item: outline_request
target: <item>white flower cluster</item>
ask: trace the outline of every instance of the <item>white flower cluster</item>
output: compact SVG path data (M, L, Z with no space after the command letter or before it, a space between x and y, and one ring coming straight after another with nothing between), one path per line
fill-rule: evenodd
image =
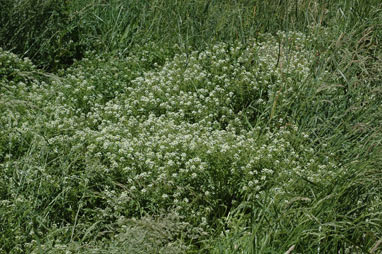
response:
M296 92L308 76L311 52L305 49L310 39L298 33L280 33L275 37L267 35L259 42L254 41L247 45L232 45L221 43L201 51L179 54L160 67L144 72L137 67L150 57L129 57L125 59L94 57L78 63L61 77L49 78L49 83L28 80L16 83L3 82L8 88L0 91L8 96L0 99L2 130L1 146L2 166L8 170L20 163L4 157L6 153L21 158L34 154L35 160L28 163L27 168L19 171L21 182L33 185L36 179L45 184L61 186L66 191L71 191L74 185L87 186L101 198L96 202L103 202L104 216L117 217L138 215L142 209L151 212L161 209L174 209L194 223L206 224L206 218L225 214L225 208L242 201L260 198L263 192L271 189L280 194L291 185L296 177L302 177L314 183L323 177L330 177L330 170L336 166L331 158L326 161L316 161L307 135L299 133L297 127L283 119L287 108L298 99ZM278 124L271 128L265 127L276 105L279 110L272 116L278 118ZM41 166L41 153L47 153L46 160ZM10 180L9 190L17 188L16 183ZM289 179L278 183L276 179ZM31 148L19 148L32 144Z

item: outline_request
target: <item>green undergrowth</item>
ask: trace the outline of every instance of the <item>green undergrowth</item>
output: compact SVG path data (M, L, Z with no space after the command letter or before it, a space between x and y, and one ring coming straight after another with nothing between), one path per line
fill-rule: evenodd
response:
M12 10L7 15L21 14L31 19L21 25L21 20L7 20L0 29L0 38L5 49L0 48L0 243L0 253L378 253L382 245L381 149L382 53L380 45L381 6L374 3L363 5L359 1L328 4L317 1L295 1L292 5L270 0L268 5L259 1L119 1L15 1L6 6ZM2 36L16 26L20 28L7 42ZM50 16L48 24L32 21L42 15ZM279 11L273 23L265 16L273 13L270 6ZM42 7L35 13L28 9L33 4ZM79 31L81 36L66 40ZM21 41L23 35L33 41ZM31 28L30 35L21 32Z
M348 35L354 27L368 26L372 36L382 37L376 32L382 28L377 19L381 8L379 0L355 1L343 1L305 0L287 1L271 0L267 1L257 0L232 0L228 1L210 0L177 1L169 0L157 0L153 1L139 0L64 0L22 0L18 1L4 0L0 2L0 47L31 59L36 65L55 72L60 69L71 65L74 61L83 58L88 51L106 52L125 55L134 50L135 46L150 42L170 48L175 44L200 49L209 44L222 41L231 43L237 41L244 43L264 33L275 33L280 30L310 32L309 25L318 24L323 27L341 26L341 32Z
M84 248L109 251L176 252L191 251L196 248L228 251L237 236L230 233L239 230L242 234L232 248L262 252L287 249L292 242L302 250L321 249L325 252L334 248L353 248L370 247L380 235L379 196L373 197L380 190L372 184L381 177L371 166L357 173L357 163L348 165L341 153L322 140L314 141L316 133L305 127L313 121L307 113L301 121L294 110L307 107L307 91L315 92L315 101L311 101L309 107L319 107L327 98L342 96L335 88L322 89L326 82L333 82L328 70L313 79L309 76L316 55L306 47L316 39L299 33L279 33L276 37L267 35L247 44L216 44L203 50L176 54L159 66L150 52L143 49L137 54L124 58L97 56L93 53L59 75L49 75L37 69L28 61L2 50L2 116L1 144L2 196L3 250L12 252L73 250L80 252ZM128 237L140 233L146 237L143 245L140 238ZM211 238L220 232L226 236L211 242ZM145 216L159 216L149 223ZM360 173L369 176L359 183ZM331 212L322 212L330 204ZM282 47L288 43L288 52ZM174 216L163 217L167 212ZM370 96L370 103L376 104ZM322 110L321 116L328 113Z

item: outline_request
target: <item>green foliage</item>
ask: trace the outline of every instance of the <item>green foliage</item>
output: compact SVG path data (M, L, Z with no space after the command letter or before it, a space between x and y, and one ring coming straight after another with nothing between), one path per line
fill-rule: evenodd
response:
M1 24L0 31L0 46L17 54L28 57L39 66L54 70L60 67L70 65L74 60L82 57L83 52L82 48L83 46L79 40L80 32L79 27L74 23L70 7L71 1L43 0L32 0L10 1L6 0L1 2L0 7L0 20Z
M0 74L2 83L8 82L13 83L17 83L21 81L28 83L28 79L32 79L31 75L36 69L28 58L21 59L14 54L3 50L4 49L0 48Z
M382 230L381 167L381 84L382 53L380 45L382 9L379 2L339 1L328 3L320 1L118 1L25 1L1 1L0 41L6 50L0 49L0 203L0 253L286 253L353 253L378 253ZM54 70L54 74L40 70L41 66Z
M117 0L106 1L102 0L75 0L57 1L27 0L15 1L5 0L0 3L0 46L15 53L29 57L37 65L56 71L60 68L70 66L74 60L82 58L87 50L93 50L127 54L134 46L152 42L171 48L175 44L186 46L191 46L195 49L203 48L207 44L223 41L228 42L239 42L246 43L264 33L275 33L279 30L309 32L309 25L316 24L325 27L335 24L343 25L342 32L347 33L361 22L366 25L371 20L379 15L378 0L369 0L367 4L363 4L359 1L334 1L330 3L321 0L287 1L272 0L268 1L245 1L241 0L229 1L203 0L183 1L163 0L151 1L131 0L127 1ZM372 34L376 36L377 26ZM372 21L372 26L379 23Z
M364 163L354 163L347 172L340 175L323 188L317 190L315 186L307 182L310 192L303 193L296 188L287 194L287 203L279 196L268 196L264 203L246 204L251 207L251 214L252 226L248 226L247 222L248 218L243 217L242 209L246 209L245 205L239 210L233 212L231 217L227 218L226 222L228 229L212 244L206 246L211 253L268 253L285 252L289 249L299 252L314 253L335 253L339 251L368 253L377 242L379 238L382 217L380 211L381 203L377 193L381 191L378 183L381 178L381 173L375 170L375 166L380 167L381 165L368 165ZM297 179L293 186L301 186ZM314 192L317 196L308 195ZM380 158L376 161L380 163ZM365 170L360 170L361 166ZM247 226L247 230L242 230Z

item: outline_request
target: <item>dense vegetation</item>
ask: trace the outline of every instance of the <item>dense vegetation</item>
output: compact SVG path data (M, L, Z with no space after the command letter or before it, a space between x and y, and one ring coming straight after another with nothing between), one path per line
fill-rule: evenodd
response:
M0 8L0 253L382 253L382 4L379 0L339 1L303 0L290 1L230 0L154 1L124 0L1 0Z

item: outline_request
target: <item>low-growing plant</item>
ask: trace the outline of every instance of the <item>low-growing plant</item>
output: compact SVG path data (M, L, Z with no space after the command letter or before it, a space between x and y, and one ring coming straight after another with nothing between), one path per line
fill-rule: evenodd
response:
M8 211L16 214L21 208L12 204L22 204L30 214L15 216L23 222L6 233L6 237L15 237L21 232L32 232L18 240L21 250L34 239L41 241L42 235L51 233L50 228L56 225L62 242L77 241L85 237L86 228L92 227L93 234L100 234L95 240L111 237L116 233L109 228L122 217L138 217L143 213L155 214L173 210L187 222L193 235L189 240L198 241L219 229L218 220L245 201L254 202L269 192L282 193L287 191L296 176L316 182L330 177L336 165L332 158L327 158L328 168L320 165L324 162L315 158L307 135L298 133L298 127L286 122L275 113L275 101L280 97L277 107L281 110L287 101L281 96L289 96L290 101L298 100L292 93L307 77L310 52L301 50L308 39L299 33L279 34L277 39L268 35L261 42L253 42L248 45L229 45L221 43L202 51L175 55L173 59L153 70L145 71L147 58L136 54L118 61L113 58L95 57L83 60L60 77L51 76L49 87L44 80L27 85L19 80L6 93L8 98L17 97L35 107L8 108L1 118L6 134L2 165L8 173L3 181L9 181L12 174L22 174L17 179L18 184L7 184L3 191L6 200L15 200L5 206ZM289 40L291 46L287 56L280 49L279 40ZM279 121L267 128L262 123L270 121L272 116ZM276 182L277 176L283 176L291 181ZM27 193L30 198L29 202L24 201ZM284 78L291 74L295 79Z
M183 6L181 2L155 1L151 3L114 1L56 3L35 1L47 7L31 14L53 17L51 25L37 24L32 31L47 31L38 40L58 47L37 52L57 52L68 48L43 36L57 28L59 33L79 27L85 32L77 42L88 42L86 47L105 51L79 51L84 58L53 74L40 70L29 61L0 48L0 253L111 253L129 252L136 253L262 253L299 252L303 253L376 252L381 239L380 155L381 147L379 69L378 30L361 21L367 13L376 27L381 16L379 10L349 2L318 6L319 1L309 1L257 3L254 9L244 2L192 1ZM264 17L278 8L282 11L271 25L266 19L249 19L250 15ZM61 66L60 54L54 54L45 62L56 70ZM226 20L215 19L228 11L232 15ZM18 1L6 8L22 3L26 6L33 1ZM311 10L303 14L301 6L309 6ZM299 28L307 33L293 32L289 28ZM81 22L72 21L80 14L84 17ZM253 22L260 26L246 32ZM355 15L346 11L359 6ZM201 11L209 14L194 20ZM211 38L207 38L213 27L217 28ZM59 9L58 14L50 11L50 7ZM130 7L136 11L124 16ZM282 32L276 32L275 28L287 28ZM266 9L267 4L277 8Z

